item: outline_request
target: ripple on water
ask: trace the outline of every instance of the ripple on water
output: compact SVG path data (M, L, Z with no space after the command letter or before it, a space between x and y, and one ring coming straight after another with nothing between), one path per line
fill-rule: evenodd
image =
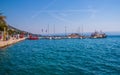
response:
M120 38L119 37L113 38L109 38L109 37L106 39L85 39L81 40L79 39L74 39L56 40L40 40L34 41L26 40L16 44L4 49L0 50L0 74L5 75L119 75L120 73L120 41L119 43Z

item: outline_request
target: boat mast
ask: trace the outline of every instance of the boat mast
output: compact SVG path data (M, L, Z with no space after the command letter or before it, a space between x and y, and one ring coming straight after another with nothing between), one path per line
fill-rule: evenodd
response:
M48 26L48 36L50 36L49 33L49 23Z
M81 35L80 31L80 27L79 26L78 31L79 35Z
M67 27L65 25L65 38L67 35Z
M82 30L81 36L82 35L83 37L83 24L82 27L81 31Z
M53 31L54 33L54 38L55 36L55 23L54 25Z

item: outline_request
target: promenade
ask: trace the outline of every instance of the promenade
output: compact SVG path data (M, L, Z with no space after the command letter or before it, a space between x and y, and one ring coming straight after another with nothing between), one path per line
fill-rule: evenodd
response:
M0 48L4 48L5 47L16 43L21 41L25 40L25 38L21 38L17 39L10 38L9 40L5 41L0 41Z

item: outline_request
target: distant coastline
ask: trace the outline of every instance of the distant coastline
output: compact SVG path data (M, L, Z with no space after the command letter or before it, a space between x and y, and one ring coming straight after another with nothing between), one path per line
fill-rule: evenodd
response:
M108 35L106 36L120 36L120 32L104 32ZM41 37L41 35L45 36L49 35L54 36L55 35L64 36L66 34L64 33L57 33L55 34L37 34L35 35L40 35ZM88 35L88 36L93 32L87 32L83 33L84 35ZM66 35L73 34L71 33L67 33Z

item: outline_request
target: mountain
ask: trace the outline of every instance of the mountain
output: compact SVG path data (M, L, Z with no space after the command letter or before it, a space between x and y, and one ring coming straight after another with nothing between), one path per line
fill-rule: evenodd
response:
M32 34L32 33L25 31L18 29L10 25L8 25L8 29L11 29L17 32L28 34Z
M10 25L8 25L8 29L11 29L17 32L24 33L27 35L28 34L39 36L42 36L39 34L35 34L25 31L21 30Z

